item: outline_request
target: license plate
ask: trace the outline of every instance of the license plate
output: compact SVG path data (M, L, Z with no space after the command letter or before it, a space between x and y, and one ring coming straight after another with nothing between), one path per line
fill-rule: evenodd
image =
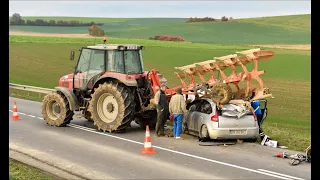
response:
M246 135L247 133L247 131L245 130L230 130L230 134L233 135Z

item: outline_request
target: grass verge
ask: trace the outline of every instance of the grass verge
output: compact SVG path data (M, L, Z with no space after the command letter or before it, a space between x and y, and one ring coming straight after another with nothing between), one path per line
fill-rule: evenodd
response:
M60 179L62 180L63 178L58 177L52 174L48 173L36 168L17 161L10 158L9 161L9 180L55 180Z

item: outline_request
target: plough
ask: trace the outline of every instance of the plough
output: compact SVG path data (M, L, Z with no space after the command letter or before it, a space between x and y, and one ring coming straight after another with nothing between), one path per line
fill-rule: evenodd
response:
M268 88L264 87L263 80L259 77L267 72L258 70L258 61L268 59L274 56L273 51L262 50L259 48L236 52L237 54L233 54L214 58L213 60L209 60L180 67L175 67L175 69L180 70L183 74L176 72L175 73L182 85L183 94L197 94L197 92L204 92L205 96L209 97L219 104L223 105L228 103L235 98L248 100L251 96L251 100L261 99L269 97L273 97ZM251 72L244 66L250 62L254 62L254 67ZM232 67L232 73L228 76L224 73L224 69ZM259 87L252 86L251 82L252 78L259 82ZM236 74L236 66L240 66L242 68L243 72ZM239 82L246 81L246 87L244 88L240 88ZM187 75L192 79L188 85L184 80ZM210 79L206 80L203 75L209 72L211 74ZM229 84L233 84L237 89L234 93ZM219 72L221 79L217 79L215 76L215 72ZM195 77L198 76L201 82L202 83L196 83ZM239 91L244 90L244 94ZM168 91L173 92L170 89ZM240 54L240 56L236 55Z

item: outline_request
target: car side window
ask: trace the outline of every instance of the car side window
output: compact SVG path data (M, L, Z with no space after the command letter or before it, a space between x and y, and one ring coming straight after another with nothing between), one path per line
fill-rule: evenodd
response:
M193 102L188 104L187 105L186 109L190 111L196 111L199 104L199 100L198 102L197 100Z
M195 104L194 104L190 106L189 111L192 111L190 112L195 111L196 111L196 109L197 105Z
M200 110L201 113L210 114L212 113L212 108L210 103L206 101L203 101L201 105Z

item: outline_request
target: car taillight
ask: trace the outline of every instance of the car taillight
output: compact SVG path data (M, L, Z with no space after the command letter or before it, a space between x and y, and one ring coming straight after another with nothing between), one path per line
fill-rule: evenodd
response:
M253 111L253 116L255 121L257 121L257 117L255 113Z
M216 111L215 115L211 117L211 121L216 122L220 121L219 120L218 116L218 112Z

